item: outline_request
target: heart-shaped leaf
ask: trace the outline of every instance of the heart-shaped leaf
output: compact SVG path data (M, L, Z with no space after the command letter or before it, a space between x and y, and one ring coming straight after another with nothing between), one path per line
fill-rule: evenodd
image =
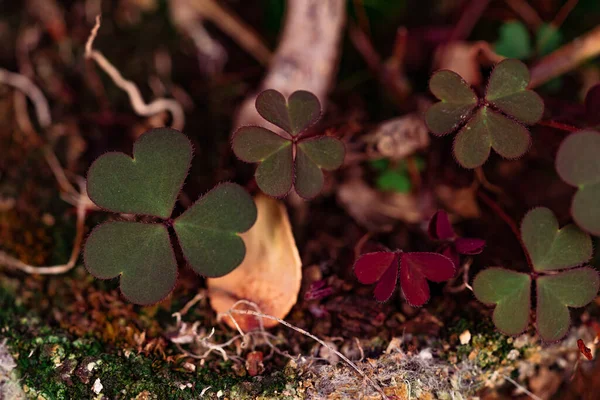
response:
M207 193L176 219L173 226L179 240L184 256L192 268L201 275L211 277L219 277L225 275L234 269L243 261L246 249L243 241L238 234L246 231L252 227L257 217L256 207L251 197L241 186L231 183L225 183L217 186Z
M284 130L291 135L295 136L303 132L319 120L321 112L321 107L318 98L313 94L307 91L297 91L291 94L286 102L285 98L282 94L275 90L266 90L259 94L256 100L256 108L258 112L263 118Z
M241 129L237 130L232 138L232 148L237 157L244 162L261 162L273 155L275 153L291 145L289 139L284 138L267 129L256 126L248 126Z
M105 154L97 159L90 168L87 179L87 192L94 203L100 207L114 212L150 215L162 218L169 218L188 171L192 156L192 145L185 135L175 130L167 128L157 128L149 131L141 136L135 143L133 149L133 158L121 153L114 152Z
M399 265L399 254L392 252L374 252L361 255L354 265L354 271L357 278L362 284L372 284L377 282L374 292L375 297L377 301L384 302L388 300L392 295L395 289L397 281Z
M345 154L344 144L336 138L320 136L312 137L302 137L302 133L318 120L321 112L317 97L308 92L302 91L294 92L287 101L278 91L268 90L258 96L256 105L259 112L264 118L290 133L284 137L264 128L249 126L241 127L232 137L232 148L237 157L246 162L260 162L255 174L256 183L264 193L274 197L285 197L293 186L300 196L306 199L314 198L322 189L324 180L322 170L334 170L342 165Z
M478 99L476 95L470 87L459 75L452 71L446 70L442 70L435 73L430 79L429 86L431 91L440 101L428 109L425 115L425 120L428 127L435 135L442 135L450 133L456 129L460 124L470 117L472 111L477 105Z
M302 141L298 144L297 149L295 163L295 188L297 193L306 200L315 197L322 190L324 179L321 169L332 170L339 168L343 162L345 153L345 149L343 143L338 139L331 137L318 137Z
M587 130L571 134L560 144L556 159L556 169L562 180L571 185L579 188L573 199L571 211L573 217L578 226L595 235L600 235L600 207L598 207L598 200L600 193L600 156L600 133L593 131Z
M571 224L560 229L558 223L552 211L546 208L540 207L529 211L522 221L521 228L521 235L529 254L535 270L540 272L574 267L583 264L591 258L593 250L591 237L576 226Z
M132 222L113 221L104 223L95 228L87 239L84 252L84 262L87 270L96 277L102 279L111 279L120 275L120 287L124 296L133 303L146 305L158 302L167 296L175 285L177 277L177 263L170 243L168 231L163 224L148 224Z
M544 104L542 100L535 92L526 89L530 80L529 70L522 62L512 59L506 59L497 64L490 76L486 93L486 100L491 104L499 109L503 112L527 124L533 124L541 119L544 109Z
M565 271L555 275L542 276L537 278L537 309L536 324L539 335L546 342L558 341L565 336L570 325L570 315L568 307L583 307L592 301L598 292L600 283L598 272L590 268L580 268L573 270Z
M402 253L400 264L400 280L402 291L408 303L414 306L421 306L429 300L430 296L429 284L427 280L435 282L442 282L451 279L455 273L455 266L451 259L440 254L423 252L412 252L408 253Z
M450 240L455 239L456 235L452 226L450 222L448 214L443 210L438 210L431 219L428 226L428 233L430 238L436 240Z
M453 149L454 155L458 163L467 168L475 168L480 166L488 159L491 147L504 158L513 159L521 157L529 148L531 140L528 130L520 124L486 107L482 107L476 113L472 119L460 130L455 139Z
M484 304L496 306L493 315L493 320L495 325L499 330L508 335L517 335L523 332L527 327L529 322L531 287L531 279L529 275L512 271L502 268L493 267L480 272L476 277L473 283L473 290L476 298Z

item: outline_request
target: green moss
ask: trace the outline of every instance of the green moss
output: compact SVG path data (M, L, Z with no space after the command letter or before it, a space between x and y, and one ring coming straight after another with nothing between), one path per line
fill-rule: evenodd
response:
M456 346L446 354L449 361L455 362L465 360L469 360L473 362L483 369L493 369L506 364L513 362L514 356L509 354L515 350L519 352L519 356L522 356L527 347L516 349L513 344L514 339L499 332L490 321L473 322L465 319L460 319L456 324L449 328L449 337L453 340L457 341ZM458 336L467 330L471 333L471 338L469 342L465 344L461 344L458 340Z
M199 368L193 373L181 367L180 363L168 363L161 357L125 352L107 345L90 335L86 337L75 337L62 329L46 325L40 317L15 304L15 299L5 290L0 287L0 337L5 337L12 354L15 359L23 388L30 398L49 399L87 399L97 397L91 389L98 378L103 387L101 394L111 399L149 398L164 399L198 399L205 388L210 387L205 393L203 398L217 398L217 392L222 391L222 398L248 399L261 398L281 398L281 392L295 393L294 374L287 374L281 371L258 377L238 376L234 372L230 363L222 363L217 369Z

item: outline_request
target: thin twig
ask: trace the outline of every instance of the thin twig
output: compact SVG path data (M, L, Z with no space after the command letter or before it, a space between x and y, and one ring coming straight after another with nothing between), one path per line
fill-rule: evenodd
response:
M503 194L504 192L502 188L490 182L489 181L485 175L484 171L483 171L482 167L477 167L475 170L475 174L478 181L481 185L492 192L499 194Z
M181 106L178 102L172 99L159 98L147 104L144 101L138 88L132 81L126 80L116 68L98 51L93 49L93 43L98 33L101 23L101 19L99 15L96 18L96 23L91 32L85 47L85 57L88 59L93 59L102 70L107 73L116 85L127 93L134 111L139 115L147 117L151 116L163 111L168 111L172 117L171 127L178 130L182 130L185 124L185 115Z
M467 39L489 4L490 0L471 0L462 12L460 18L450 36L449 41L461 41Z
M534 8L528 3L524 0L505 0L508 6L514 10L527 24L533 31L537 31L537 30L543 23L542 19Z
M452 287L450 285L446 286L445 290L450 293L457 293L467 289L473 292L473 288L469 283L469 270L473 260L470 256L462 265L462 278L463 282L460 286Z
M232 314L249 315L261 318L264 318L276 321L281 324L316 341L343 360L362 377L366 380L379 392L383 399L389 399L385 394L382 388L372 379L363 372L360 368L344 355L314 335L279 318L259 312L250 310L242 310L234 309L235 305L228 311L220 314L219 313L218 318L222 318L223 316L227 316L233 320L235 319Z
M3 251L0 251L0 265L32 274L52 275L65 273L75 266L80 252L84 233L86 210L95 208L87 195L85 187L85 181L81 178L79 184L80 188L79 192L70 184L60 163L49 145L44 143L43 147L44 155L59 185L66 193L66 200L77 207L76 234L70 258L66 264L36 267L23 262ZM11 86L22 92L33 102L39 125L45 130L51 126L52 122L49 106L47 101L41 90L28 78L23 75L10 72L0 68L0 82ZM26 110L21 112L20 122L24 124L23 128L39 139L28 118Z
M52 120L48 103L42 92L30 79L23 75L17 73L13 73L2 68L0 68L0 82L14 87L25 94L33 102L39 124L43 129L47 129L51 124Z
M85 193L85 187L83 184L81 188L82 194L77 209L76 233L70 258L66 264L51 266L40 266L38 267L27 264L9 255L5 251L0 251L0 265L5 265L6 267L19 270L29 274L52 275L62 274L67 272L75 266L78 259L84 234L86 212L88 208L87 203L83 200L88 197Z
M530 397L535 400L542 400L540 397L536 395L520 384L508 376L503 374L501 376L506 380L522 391Z
M529 70L531 74L530 88L535 88L545 83L554 78L564 74L577 67L585 61L600 54L600 25L586 34L563 46L543 58Z
M244 49L263 65L267 65L271 60L272 54L259 36L251 27L246 24L230 10L225 7L223 3L219 3L214 0L193 0L188 4L194 9L203 17L209 20L232 38Z
M550 120L543 120L536 123L539 125L545 126L549 127L568 132L575 132L581 129L564 123L563 123Z
M528 265L533 269L533 264L529 254L521 236L520 231L517 225L509 215L493 200L482 191L478 189L477 196L489 207L508 225L518 241L527 260Z

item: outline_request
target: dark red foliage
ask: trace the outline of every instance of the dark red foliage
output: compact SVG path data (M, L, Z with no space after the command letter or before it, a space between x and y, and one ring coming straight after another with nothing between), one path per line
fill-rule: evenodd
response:
M374 292L375 297L378 301L385 302L390 298L394 291L396 284L399 266L399 259L400 253L390 252L375 252L361 255L354 265L354 271L357 278L362 284L372 284L377 282Z
M447 213L443 210L439 210L434 215L430 221L428 229L428 234L431 239L444 242L438 250L438 252L451 259L454 264L458 266L460 262L459 258L459 254L466 255L472 255L481 253L485 245L485 240L474 238L462 238L457 236L451 224Z
M405 253L401 251L394 252L380 252L363 254L355 263L354 270L359 281L364 284L371 284L377 282L374 292L376 300L383 302L389 300L395 289L399 273L402 292L407 302L413 306L421 306L429 300L430 294L428 280L435 282L441 282L451 279L455 273L455 266L450 258L436 253L421 253L415 252Z
M578 339L577 342L578 347L582 355L583 354L586 358L587 360L591 360L594 358L590 349L586 347L582 339Z

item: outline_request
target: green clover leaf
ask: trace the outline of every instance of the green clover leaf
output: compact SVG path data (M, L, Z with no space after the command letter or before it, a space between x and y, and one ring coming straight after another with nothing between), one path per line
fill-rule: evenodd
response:
M84 250L84 263L90 273L100 279L111 279L120 276L120 287L124 296L133 303L146 305L161 301L173 290L177 277L177 265L168 228L173 227L185 257L197 273L212 277L223 276L238 266L245 256L245 246L238 234L248 230L255 222L257 215L256 206L248 193L238 185L231 183L218 185L173 221L171 215L191 161L193 147L185 135L172 129L163 128L152 130L141 136L134 145L133 158L121 153L108 153L96 160L88 172L88 190L92 201L102 208L115 212L150 216L154 219L146 223L130 221L108 221L96 227L87 239Z
M157 128L149 131L141 136L135 143L133 147L133 158L121 153L115 152L107 153L100 157L93 163L88 172L87 187L89 197L98 206L113 212L149 215L167 219L171 214L181 188L188 172L192 157L192 147L186 136L166 128Z
M293 187L300 196L306 199L314 198L322 189L324 181L322 170L335 170L342 165L345 153L344 145L339 139L327 136L306 137L306 132L320 117L321 109L318 99L312 93L304 91L295 92L286 100L282 94L274 90L267 90L258 96L256 102L257 110L262 117L285 131L279 134L265 128L254 126L244 126L236 131L232 139L232 148L237 157L244 162L259 163L255 173L256 182L260 189L267 194L274 197L285 197Z
M559 148L555 162L557 171L562 180L568 184L579 188L572 199L571 213L576 224L586 231L594 235L600 235L600 207L598 207L598 199L600 199L600 156L600 132L585 130L570 135L562 142Z
M542 118L543 110L543 100L534 92L527 89L530 77L527 67L518 60L506 59L497 64L490 76L485 96L479 99L467 83L458 75L453 72L444 70L436 72L430 80L430 91L441 101L428 108L424 119L432 133L439 136L449 134L462 126L455 139L453 153L458 163L466 168L477 168L487 161L492 148L504 158L515 159L522 156L528 150L531 141L530 134L523 124L532 125Z
M507 21L500 28L499 37L495 44L495 52L508 58L519 59L521 60L529 58L533 55L534 51L532 47L530 35L525 25L519 21ZM557 49L561 44L563 40L563 36L557 27L550 23L541 23L535 34L535 51L538 56L543 56L548 54Z
M244 243L238 234L249 230L257 219L257 211L253 201L249 194L238 185L230 183L223 183L214 188L200 199L175 220L173 226L179 240L184 255L191 267L199 274L210 277L218 277L223 276L235 269L244 259L246 250Z
M508 335L517 335L523 332L529 324L529 320L531 296L531 279L528 274L520 273L497 267L493 267L480 272L476 277L473 283L473 288L476 298L483 303L487 305L495 305L493 316L493 320L496 327L502 332Z
M157 303L168 295L174 287L177 277L177 264L173 250L170 244L168 231L164 225L117 221L110 221L97 226L87 239L84 251L84 263L87 269L91 274L100 279L111 279L120 275L120 288L124 296L130 301L137 304L150 304Z
M568 307L583 307L592 301L596 296L600 284L598 272L591 268L585 267L561 272L560 274L543 276L537 279L537 312L536 324L539 335L547 342L558 341L567 334L570 323L570 316Z
M510 335L517 335L527 328L529 321L531 279L536 281L537 298L536 313L536 326L540 337L547 342L557 341L566 335L570 324L569 307L582 307L594 300L600 285L599 273L590 267L573 268L586 263L592 256L592 242L590 236L573 224L560 228L552 211L546 208L534 208L524 218L521 225L521 236L529 257L533 271L529 274L520 273L501 268L490 268L479 273L473 284L474 295L482 302L489 305L496 305L494 312L494 323L499 330Z

